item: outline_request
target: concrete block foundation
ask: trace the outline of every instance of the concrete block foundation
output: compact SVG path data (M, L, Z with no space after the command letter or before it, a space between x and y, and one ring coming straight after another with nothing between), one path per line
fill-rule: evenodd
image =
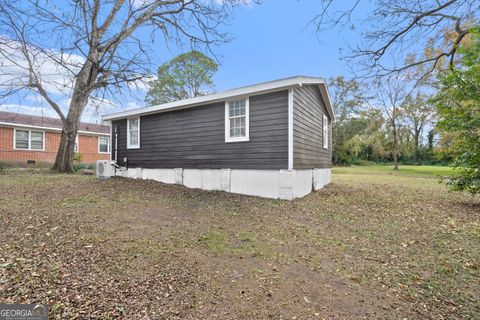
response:
M205 190L215 190L248 195L258 196L266 198L289 200L302 197L315 190L319 190L331 182L331 168L325 168L298 170L249 170L227 169L185 169L181 168L169 169L162 169L122 168L116 170L116 176L138 179L153 180L168 184L176 184L183 185L190 188L197 188Z

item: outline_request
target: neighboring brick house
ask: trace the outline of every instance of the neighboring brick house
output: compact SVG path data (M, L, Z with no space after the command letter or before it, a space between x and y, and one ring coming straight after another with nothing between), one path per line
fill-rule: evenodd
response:
M0 161L7 162L25 163L33 161L38 162L53 163L55 160L60 140L62 128L62 123L60 119L6 112L0 112ZM110 127L106 125L87 123L81 123L77 139L76 150L81 156L81 163L94 163L98 160L106 160L110 159Z

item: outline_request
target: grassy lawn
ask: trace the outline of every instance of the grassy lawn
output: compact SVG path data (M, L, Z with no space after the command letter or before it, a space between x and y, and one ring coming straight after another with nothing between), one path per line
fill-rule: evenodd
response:
M447 192L435 177L449 171L435 167L402 167L398 173L391 174L390 167L356 167L335 169L332 184L324 189L292 202L189 189L152 182L123 179L98 180L91 176L9 172L0 175L1 246L0 251L0 302L5 303L48 303L52 319L366 319L480 319L480 201L467 195Z
M362 166L344 167L340 167L334 168L334 173L339 174L365 174L369 175L378 174L389 174L403 176L411 176L428 177L437 178L442 176L446 176L452 173L452 168L443 166L422 166L404 165L400 165L398 171L393 171L393 165L377 165L373 166Z

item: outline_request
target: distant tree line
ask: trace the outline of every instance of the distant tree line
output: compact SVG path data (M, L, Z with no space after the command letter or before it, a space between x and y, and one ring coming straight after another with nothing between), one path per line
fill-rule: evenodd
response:
M448 136L436 128L437 111L431 100L432 96L418 90L408 91L408 86L400 80L391 80L385 84L372 85L369 91L366 86L355 80L348 80L341 76L330 78L329 84L337 120L333 124L333 153L332 158L335 165L341 165L364 164L368 162L416 164L447 164L451 159L446 151L449 141Z
M335 100L338 120L334 127L334 148L333 159L336 164L350 164L365 161L393 161L394 169L398 169L399 162L412 163L448 163L454 167L454 174L446 179L452 190L466 191L474 195L480 193L480 2L476 0L423 0L419 1L397 0L375 0L366 14L358 9L364 5L358 0L346 4L337 0L326 0L321 2L319 12L311 21L318 33L331 32L336 28L354 30L361 24L361 42L343 53L343 58L352 69L356 80L348 80L338 77L330 81L331 90L340 93Z

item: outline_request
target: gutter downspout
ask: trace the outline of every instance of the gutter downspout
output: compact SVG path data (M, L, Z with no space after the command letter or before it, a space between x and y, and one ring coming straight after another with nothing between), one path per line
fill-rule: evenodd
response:
M294 169L294 165L293 160L294 162L293 153L293 120L294 122L293 115L293 108L294 108L293 104L294 96L293 98L294 93L294 89L290 88L288 91L288 170L292 170Z
M116 171L118 166L117 162L118 152L118 133L117 129L118 125L115 125L114 128L114 137L115 143L114 160L114 174L116 177Z

